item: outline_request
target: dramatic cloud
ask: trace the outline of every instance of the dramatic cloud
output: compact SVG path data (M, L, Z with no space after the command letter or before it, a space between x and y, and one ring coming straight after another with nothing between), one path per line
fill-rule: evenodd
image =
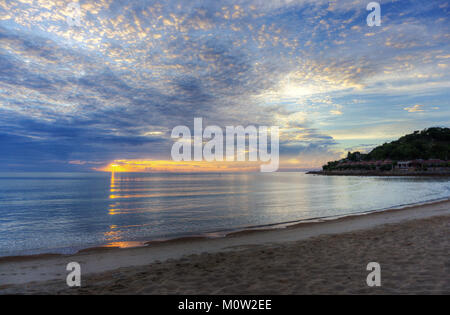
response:
M203 117L205 124L226 125L278 125L281 131L282 169L314 167L343 153L345 148L361 146L361 139L370 139L370 143L380 143L414 130L435 125L448 125L450 76L448 65L450 60L449 7L446 1L379 1L382 8L381 26L369 27L366 23L366 1L340 0L296 0L156 1L80 0L79 26L69 1L4 1L0 3L0 120L1 170L75 170L100 169L113 161L170 161L171 129L178 125L193 126L194 117Z

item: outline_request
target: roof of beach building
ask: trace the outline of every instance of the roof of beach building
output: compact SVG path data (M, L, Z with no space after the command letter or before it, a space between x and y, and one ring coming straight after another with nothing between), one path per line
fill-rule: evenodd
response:
M377 166L389 164L393 164L395 162L394 161L390 159L373 161L350 161L346 159L339 161L338 165L345 166L367 165L377 165ZM396 163L409 164L437 164L446 163L450 162L450 161L446 161L438 159L422 160L424 159L414 159L416 160L399 161Z
M429 159L431 160L427 160L426 159L425 164L435 164L446 163L446 161L438 159Z

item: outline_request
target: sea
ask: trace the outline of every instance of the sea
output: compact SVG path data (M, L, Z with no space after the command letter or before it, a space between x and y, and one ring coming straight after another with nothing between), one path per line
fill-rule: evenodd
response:
M128 247L140 246L150 241L161 241L192 236L221 237L231 232L259 228L282 228L288 225L305 221L320 221L384 210L446 199L450 198L450 179L433 177L369 177L312 175L300 172L207 174L99 173L0 173L0 256L11 256L50 253L70 254L86 248L101 246Z

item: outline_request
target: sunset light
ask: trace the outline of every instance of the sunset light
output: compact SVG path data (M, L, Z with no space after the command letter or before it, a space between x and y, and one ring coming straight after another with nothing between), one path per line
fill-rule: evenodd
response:
M286 313L317 309L334 303L316 303L309 295L350 295L450 295L450 0L0 0L0 295L155 295L144 300L149 313Z

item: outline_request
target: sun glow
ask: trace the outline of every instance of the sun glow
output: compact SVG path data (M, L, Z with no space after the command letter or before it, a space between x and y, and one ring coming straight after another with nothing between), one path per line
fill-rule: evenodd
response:
M114 173L121 173L172 173L214 173L237 172L260 172L260 166L265 162L237 161L223 161L219 162L215 161L211 162L203 161L180 161L180 162L169 160L117 160L101 168L94 168L95 171L108 172L112 174L114 184ZM311 161L296 157L285 157L280 162L280 171L304 168L313 168L322 165L324 157L318 157Z
M260 169L261 162L251 162L247 161L241 162L230 162L226 161L220 162L192 161L153 160L117 160L101 168L95 168L95 170L99 171L115 173L130 172L177 172L175 173L184 172L252 172L259 171Z

